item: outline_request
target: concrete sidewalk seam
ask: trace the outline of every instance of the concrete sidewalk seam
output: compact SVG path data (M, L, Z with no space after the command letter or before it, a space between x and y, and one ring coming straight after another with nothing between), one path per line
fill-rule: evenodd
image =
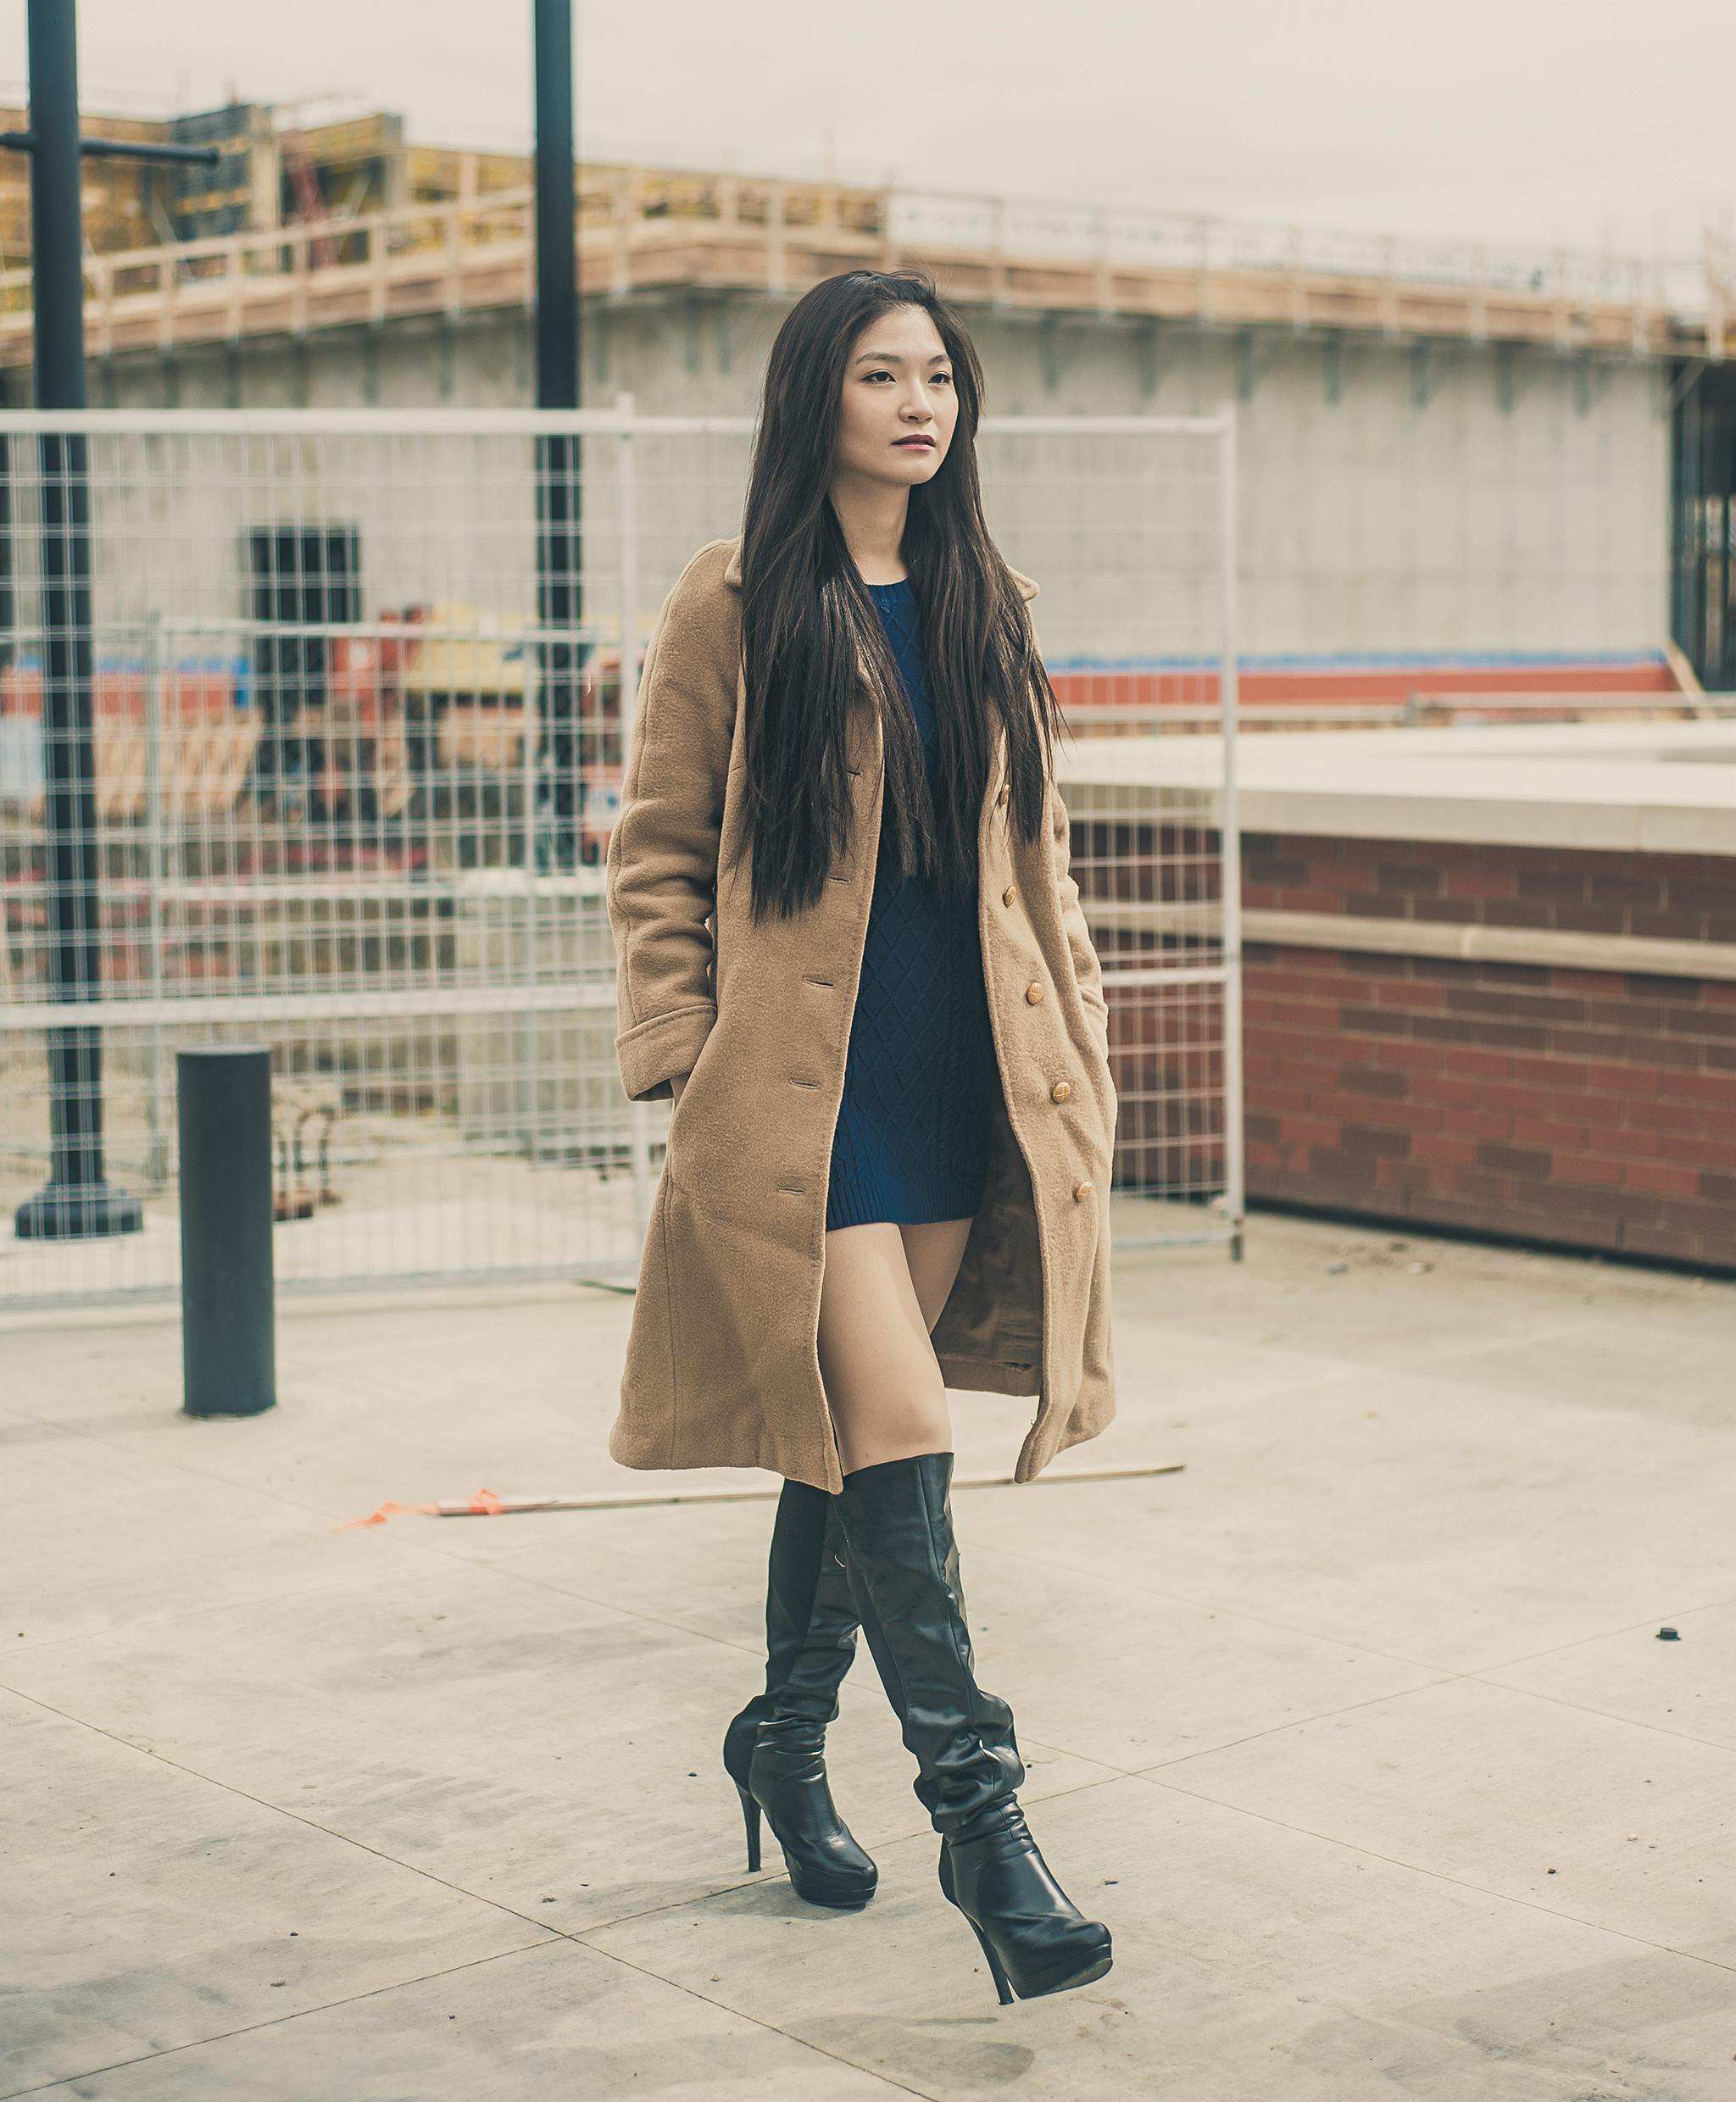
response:
M1726 1961L1661 1942L1609 1924L1481 1884L1438 1869L1383 1854L1377 1849L1271 1815L1160 1779L1154 1770L1134 1772L1131 1778L1238 1816L1246 1816L1384 1865L1508 1905L1516 1905L1550 1920L1559 1920L1659 1953L1705 1965L1709 1968L1736 1973L1736 1961Z
M446 1977L453 1977L491 1964L537 1954L555 1945L555 1941L497 1952L462 1963L292 2011L130 2058L64 2075L47 2083L0 2094L0 2102L23 2102L23 2098L53 2094L72 2084L143 2064L151 2064L190 2051L290 2023Z

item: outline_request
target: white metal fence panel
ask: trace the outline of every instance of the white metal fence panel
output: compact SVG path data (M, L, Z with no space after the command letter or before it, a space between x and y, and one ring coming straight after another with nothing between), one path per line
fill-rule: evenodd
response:
M172 1293L177 1287L174 1049L182 1043L264 1041L274 1052L278 1280L286 1287L635 1272L667 1111L622 1098L614 1062L615 974L602 875L643 646L658 605L695 546L738 529L751 425L744 418L637 417L624 399L610 412L251 412L0 415L0 1305ZM1066 711L1132 729L1152 701L1217 704L1233 690L1225 533L1228 420L995 419L980 437L989 514L1011 559L1043 580L1038 625ZM1092 757L1133 748L1079 738L1064 788L1077 822L1075 863L1110 982L1122 1128L1117 1193L1181 1211L1156 1231L1228 1231L1238 1211L1232 1086L1233 979L1215 791L1099 779ZM97 1121L107 1184L141 1206L141 1232L43 1238L41 1193L70 1158L90 1166ZM66 573L88 500L88 603Z
M1235 424L1230 408L1211 417L1018 418L985 422L982 449L987 507L1010 558L1042 583L1033 610L1049 670L1073 737L1064 741L1057 767L1073 827L1072 864L1104 971L1119 1108L1112 1232L1118 1247L1222 1239L1238 1254L1244 1203L1241 1135L1239 863L1223 843L1236 837Z

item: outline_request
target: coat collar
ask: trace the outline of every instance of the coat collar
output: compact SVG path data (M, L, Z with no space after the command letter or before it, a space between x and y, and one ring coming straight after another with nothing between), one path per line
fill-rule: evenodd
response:
M724 582L738 591L743 587L742 539L738 535L732 542L732 550L723 578ZM1040 587L1034 580L1014 569L1009 564L1009 570L1024 599L1028 603L1037 596Z

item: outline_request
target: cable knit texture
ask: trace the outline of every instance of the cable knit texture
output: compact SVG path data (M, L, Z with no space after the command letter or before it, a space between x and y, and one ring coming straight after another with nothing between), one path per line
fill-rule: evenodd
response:
M826 1225L828 1231L873 1221L912 1223L972 1217L982 1201L991 1137L991 1092L996 1086L993 1042L982 977L976 899L943 899L931 880L920 876L897 881L877 864L831 1163ZM939 791L939 740L921 647L920 605L909 579L868 587L892 648L915 720L931 788Z

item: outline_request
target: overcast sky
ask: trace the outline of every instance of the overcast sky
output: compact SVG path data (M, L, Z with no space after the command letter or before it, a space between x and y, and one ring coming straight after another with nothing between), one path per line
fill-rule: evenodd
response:
M1186 6L1155 0L576 0L581 154L626 158L1186 211L1266 221L1689 253L1736 202L1736 0L1193 0ZM146 113L326 94L404 114L413 137L432 143L525 145L529 141L531 0L80 0L81 81L87 106ZM0 0L0 81L23 82L25 0Z

